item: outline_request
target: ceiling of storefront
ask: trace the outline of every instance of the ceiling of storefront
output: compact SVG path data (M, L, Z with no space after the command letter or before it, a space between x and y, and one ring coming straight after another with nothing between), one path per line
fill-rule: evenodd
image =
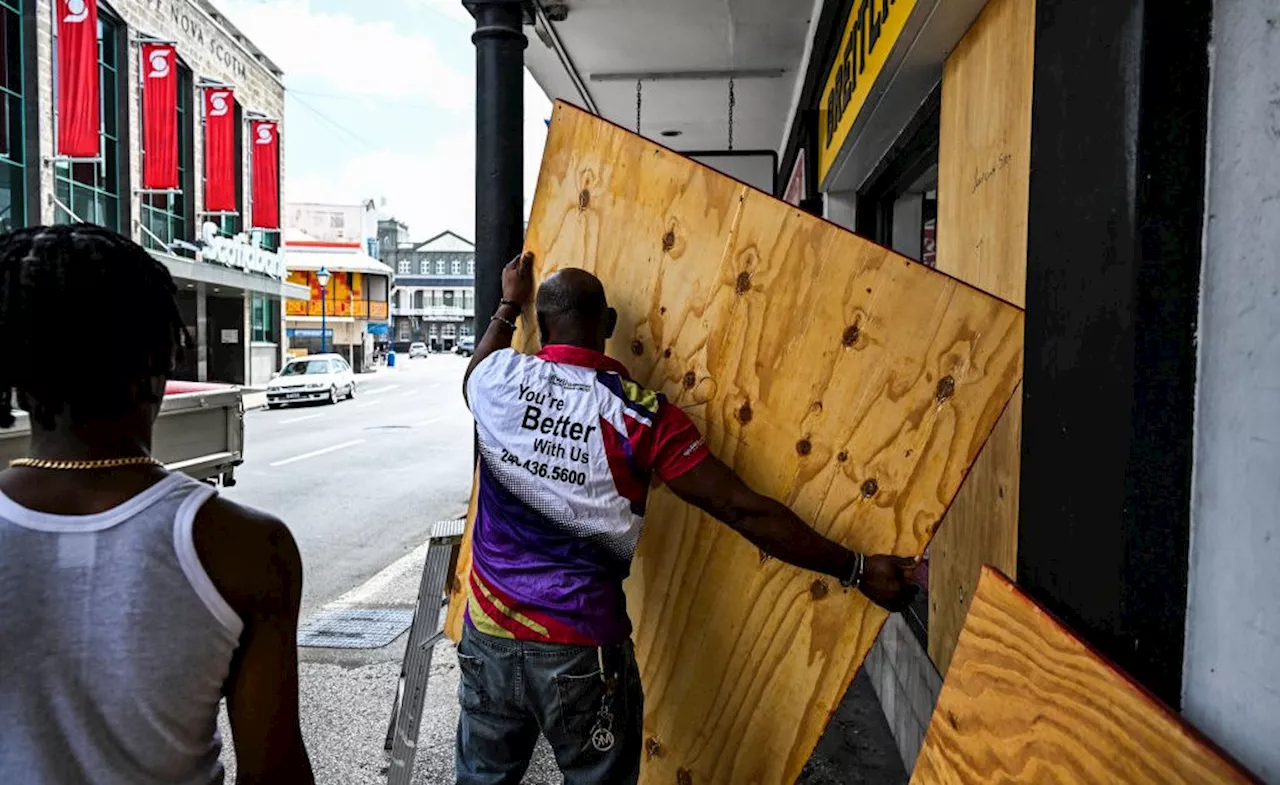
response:
M591 103L603 117L634 130L636 122L636 77L643 74L641 133L678 150L718 150L727 148L729 105L728 73L740 74L735 80L735 149L780 149L803 65L810 24L821 4L805 0L540 0L543 10L557 4L567 7L567 18L553 22L541 13L535 29L529 29L526 65L548 96L581 105ZM663 132L679 131L680 136L664 136Z

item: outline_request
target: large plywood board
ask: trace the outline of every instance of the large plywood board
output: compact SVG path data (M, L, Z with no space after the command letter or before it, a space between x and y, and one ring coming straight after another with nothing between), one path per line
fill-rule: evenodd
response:
M991 0L945 63L943 75L939 172L938 269L1020 306L1025 302L1026 263L1035 18L1035 0ZM1003 415L936 535L930 555L929 655L940 671L945 673L984 563L1012 573L1016 566L1016 554L1021 436L1021 402L1017 399Z
M1005 783L1096 783L1100 785L1161 785L1256 782L1252 776L1229 760L1176 714L1102 658L992 568L984 568L912 777L912 785L1001 785Z
M621 323L609 352L628 364L637 380L664 393L698 422L713 450L757 489L785 502L819 530L856 549L919 556L1021 378L1022 310L842 230L568 105L556 104L526 241L540 277L572 265L593 271L603 280ZM856 592L844 592L834 581L767 559L738 535L659 489L653 497L627 592L646 693L644 783L793 783L887 616ZM459 632L461 602L453 602L450 630ZM529 350L535 337L524 332L516 339Z

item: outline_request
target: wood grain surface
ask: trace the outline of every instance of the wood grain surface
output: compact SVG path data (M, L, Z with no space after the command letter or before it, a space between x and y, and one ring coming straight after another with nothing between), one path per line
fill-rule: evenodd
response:
M940 126L937 268L1021 307L1025 303L1035 16L1035 0L991 0L944 64ZM929 655L940 672L945 674L984 563L1012 573L1016 566L1022 406L1020 389L1000 420L951 507L930 549Z
M920 555L1021 377L1022 310L886 250L566 104L556 104L525 245L536 254L538 278L565 267L584 267L601 277L621 322L609 353L627 363L637 380L664 393L698 422L714 452L759 490L782 500L820 531L862 551ZM833 581L769 560L735 533L659 489L653 496L627 592L646 692L644 784L787 783L795 781L886 617L883 611ZM461 602L452 602L451 632L459 633Z
M1084 783L1140 785L1160 785L1257 782L1251 775L1231 762L1177 715L1109 664L995 570L985 566L912 777L913 785Z

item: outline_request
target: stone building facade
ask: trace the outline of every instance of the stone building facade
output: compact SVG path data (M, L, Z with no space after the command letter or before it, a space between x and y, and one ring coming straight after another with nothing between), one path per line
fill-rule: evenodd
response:
M98 0L99 86L102 92L101 157L97 162L57 160L55 153L56 114L56 0L0 0L0 13L9 32L7 63L0 88L9 116L21 114L21 139L10 131L0 152L0 191L5 227L83 221L100 224L131 237L167 266L179 285L179 304L199 347L179 377L251 385L265 382L280 363L284 347L282 301L287 297L307 296L305 290L286 282L278 232L248 231L253 197L247 122L254 118L281 120L281 184L287 129L283 124L284 90L281 70L207 0ZM148 41L173 44L178 60L180 190L176 193L141 193L142 160L141 45ZM203 202L203 134L201 84L214 83L234 87L237 114L238 208L233 215L206 215Z

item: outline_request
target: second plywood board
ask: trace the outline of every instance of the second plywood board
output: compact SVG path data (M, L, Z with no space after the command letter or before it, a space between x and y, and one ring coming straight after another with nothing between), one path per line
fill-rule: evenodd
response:
M993 569L984 568L912 777L913 785L1012 785L1016 783L1095 783L1099 785L1199 785L1207 783L1248 783L1256 780L1221 754L1178 716L1108 663Z
M711 449L760 491L785 502L820 531L856 549L919 556L1021 377L1023 316L1018 308L886 250L566 104L556 104L525 246L536 255L539 278L565 267L583 267L601 278L621 320L609 353L627 363L637 381L664 393L702 428ZM794 782L887 616L885 612L831 580L768 559L735 533L660 489L653 495L627 593L646 694L644 783L694 785ZM454 597L450 631L458 634L462 602ZM533 350L533 336L523 333L519 342Z

